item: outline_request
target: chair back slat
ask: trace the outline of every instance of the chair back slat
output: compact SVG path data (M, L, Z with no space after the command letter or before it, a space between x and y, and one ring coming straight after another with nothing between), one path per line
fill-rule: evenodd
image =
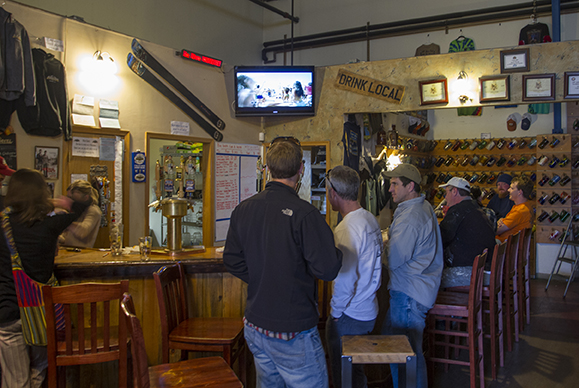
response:
M77 328L78 344L85 344L85 323L84 304L82 303L77 306ZM69 348L71 350L65 354L69 355L73 354L73 341L74 333L73 335L74 325L70 325L72 326L64 329L71 332L71 344L67 343L67 352ZM78 350L80 355L85 354L85 346L80 346Z
M110 302L105 300L104 305L104 312L103 333L104 343L103 348L104 346L105 351L109 351L110 347L110 335L111 331L110 324Z
M135 383L135 388L150 388L150 383L148 369L148 364L144 338L140 322L136 315L133 299L129 293L125 293L121 301L121 305L131 339L132 347L132 352L133 372Z

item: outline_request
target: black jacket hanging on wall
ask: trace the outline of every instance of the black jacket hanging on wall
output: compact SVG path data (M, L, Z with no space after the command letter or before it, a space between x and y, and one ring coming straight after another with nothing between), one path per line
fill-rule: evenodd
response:
M0 133L9 125L12 114L16 108L16 103L18 99L22 99L24 104L28 106L32 106L36 104L35 87L35 78L33 66L31 50L28 35L24 27L11 16L13 15L0 7Z
M35 48L32 53L36 78L37 100L37 104L31 107L26 105L22 100L19 100L17 106L18 118L23 128L28 134L42 136L57 136L63 133L65 140L71 140L71 128L66 83L66 77L64 65L51 54L47 53L41 49Z
M0 17L1 51L2 59L0 62L0 77L1 81L0 86L0 98L9 101L14 101L24 94L24 101L27 106L31 106L35 104L35 90L34 73L29 38L26 30L18 21L14 19L10 13L0 7Z

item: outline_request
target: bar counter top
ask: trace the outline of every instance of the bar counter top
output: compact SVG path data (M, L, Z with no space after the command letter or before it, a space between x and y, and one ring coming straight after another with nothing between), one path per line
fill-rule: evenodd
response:
M101 277L105 278L116 277L128 278L149 276L160 267L179 261L183 264L186 273L217 273L226 272L222 258L222 253L215 248L206 248L205 252L189 253L184 252L173 256L165 254L152 253L149 261L141 261L139 253L124 254L120 256L111 256L110 252L96 249L82 249L78 251L73 251L68 248L61 248L55 259L55 276L61 280L77 278L94 278Z

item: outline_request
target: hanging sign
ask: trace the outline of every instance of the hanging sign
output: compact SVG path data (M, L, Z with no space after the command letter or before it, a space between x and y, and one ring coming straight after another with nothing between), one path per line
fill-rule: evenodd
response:
M404 86L395 85L379 80L374 79L340 69L336 81L336 87L340 89L346 90L367 96L378 98L385 100L392 103L400 104L404 95L405 90Z

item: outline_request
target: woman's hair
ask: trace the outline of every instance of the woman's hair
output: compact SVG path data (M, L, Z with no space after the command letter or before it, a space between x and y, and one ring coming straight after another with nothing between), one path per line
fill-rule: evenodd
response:
M88 181L84 180L75 180L67 189L67 191L77 191L84 195L88 195L91 199L91 204L98 205L99 201L98 192Z
M39 171L27 168L23 168L16 171L11 177L8 186L7 194L5 198L5 206L11 206L18 222L31 226L37 221L43 220L50 212L54 210L54 206L50 199L49 189L43 176Z

